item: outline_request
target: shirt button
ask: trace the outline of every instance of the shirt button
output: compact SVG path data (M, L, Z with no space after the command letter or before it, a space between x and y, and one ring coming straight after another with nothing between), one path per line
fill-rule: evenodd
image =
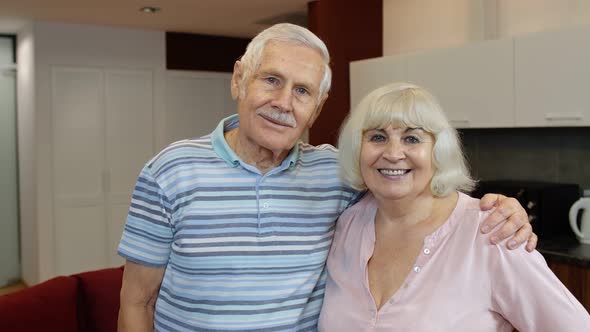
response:
M423 251L425 255L429 255L431 251L429 250L431 249L425 248Z
M415 273L416 272L417 273L421 271L421 268L419 266L415 266L413 269Z
M263 204L263 208L265 209L269 208L269 204L270 203L266 202Z

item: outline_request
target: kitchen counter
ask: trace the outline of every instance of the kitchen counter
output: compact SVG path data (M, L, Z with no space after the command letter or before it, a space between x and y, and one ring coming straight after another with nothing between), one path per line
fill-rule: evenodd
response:
M545 258L547 260L575 265L577 266L590 268L590 244L583 244L579 242L575 238L564 236L561 237L539 240L537 249Z

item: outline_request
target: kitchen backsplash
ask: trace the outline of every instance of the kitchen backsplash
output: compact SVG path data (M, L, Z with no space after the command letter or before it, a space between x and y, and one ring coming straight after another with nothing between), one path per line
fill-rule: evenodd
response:
M583 188L590 189L590 127L569 127L567 128L518 128L496 129L462 129L460 132L472 173L478 180L510 179L521 180L534 180L554 182L577 183Z

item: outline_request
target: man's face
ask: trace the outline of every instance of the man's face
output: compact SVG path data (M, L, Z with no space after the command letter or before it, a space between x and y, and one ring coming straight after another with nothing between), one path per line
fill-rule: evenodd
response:
M306 129L311 127L320 111L325 97L320 100L319 95L320 85L324 72L324 63L319 52L313 49L295 44L280 42L270 42L264 48L259 66L246 82L245 95L238 96L239 131L241 138L247 139L249 145L270 150L277 154L291 150ZM242 71L241 63L237 61L232 80L232 92L234 96L240 87Z

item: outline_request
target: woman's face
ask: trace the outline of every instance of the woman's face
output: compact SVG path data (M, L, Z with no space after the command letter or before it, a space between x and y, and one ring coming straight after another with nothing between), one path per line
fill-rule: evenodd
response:
M398 127L390 126L384 129L376 129L368 130L363 134L360 158L360 168L362 177L367 187L377 198L388 199L414 198L424 193L431 196L430 183L435 171L432 159L432 154L435 136L419 128Z

